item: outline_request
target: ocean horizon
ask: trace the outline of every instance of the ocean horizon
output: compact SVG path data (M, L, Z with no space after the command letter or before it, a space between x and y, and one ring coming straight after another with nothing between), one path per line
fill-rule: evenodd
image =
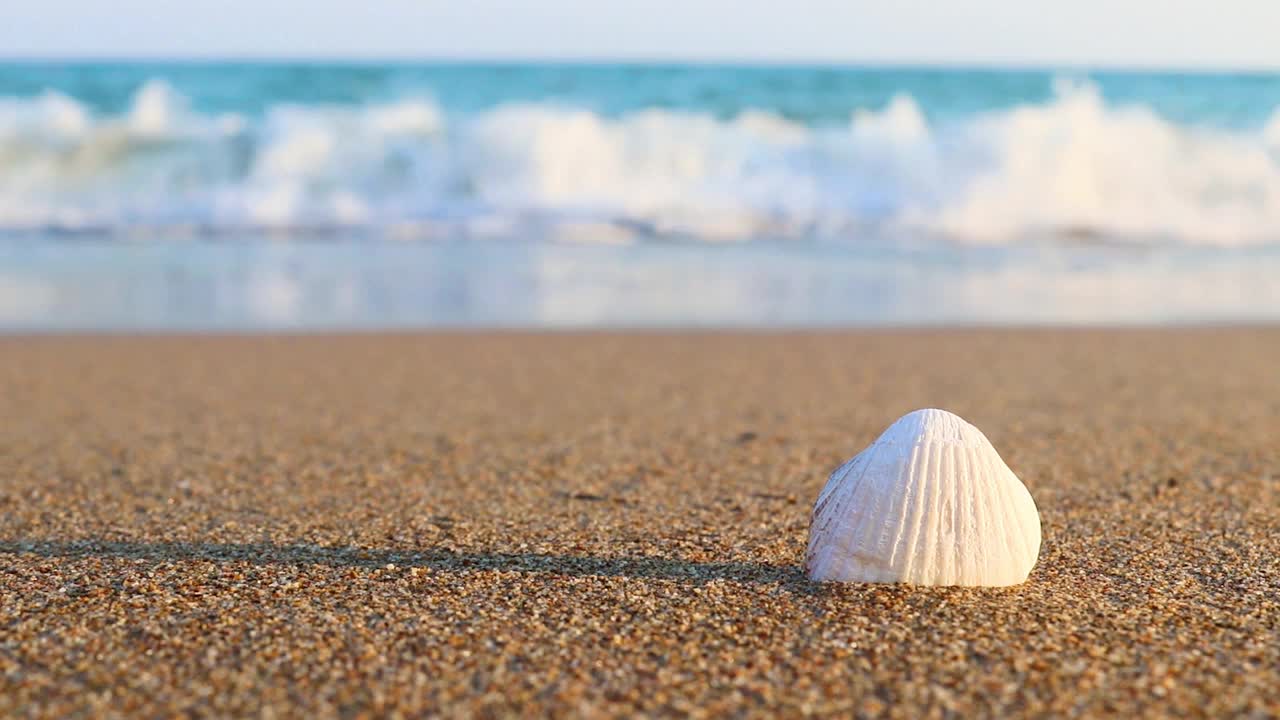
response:
M28 59L0 61L0 327L11 331L435 327L840 326L967 324L1134 324L1275 322L1280 310L1280 72L1238 72L781 64L402 61L102 61Z

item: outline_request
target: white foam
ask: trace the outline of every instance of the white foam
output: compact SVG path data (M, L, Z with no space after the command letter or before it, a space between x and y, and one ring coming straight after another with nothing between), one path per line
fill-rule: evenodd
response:
M0 230L54 226L122 228L189 226L230 230L362 225L397 234L405 227L430 227L430 235L511 233L585 240L583 228L600 227L611 243L657 235L716 241L821 235L854 238L866 232L935 233L961 242L1004 243L1043 237L1099 237L1113 241L1238 245L1280 242L1280 110L1262 129L1233 131L1177 125L1142 106L1113 107L1089 84L1061 84L1051 101L955 120L929 119L911 96L899 95L880 110L855 110L846 126L811 127L760 109L723 120L706 114L653 109L616 117L583 109L544 104L514 104L470 115L450 115L430 101L413 98L372 106L275 106L258 117L202 115L163 81L145 84L121 116L98 116L74 99L51 92L31 99L0 99Z
M128 127L139 136L148 137L161 137L181 127L187 109L185 99L178 95L169 84L162 81L151 80L138 90L127 118Z
M967 129L966 146L979 148L987 158L987 168L973 175L962 192L930 218L940 228L958 236L988 241L1003 241L1021 234L1043 232L1084 233L1131 239L1174 239L1217 244L1239 244L1280 239L1280 164L1261 138L1172 125L1143 107L1108 108L1094 87L1064 86L1054 103L988 116Z
M331 160L337 141L334 130L324 127L309 127L296 130L266 143L255 162L253 174L259 178L270 179L306 178L315 176L326 170Z
M855 111L852 118L851 127L853 134L862 141L877 142L886 142L899 145L908 145L914 143L927 142L930 136L929 126L922 111L910 96L900 94L894 96L884 110L879 112L862 109Z
M386 106L372 108L368 114L369 124L374 132L384 134L428 135L444 131L445 123L443 116L437 107L424 101L411 100Z
M1273 152L1280 153L1280 107L1273 112L1262 133L1264 142L1270 145Z

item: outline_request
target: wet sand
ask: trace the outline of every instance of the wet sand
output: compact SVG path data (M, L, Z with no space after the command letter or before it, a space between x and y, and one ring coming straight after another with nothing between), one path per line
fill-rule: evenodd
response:
M0 345L0 714L57 717L126 715L381 716L633 715L1100 716L1273 716L1280 713L1280 329L1215 330L947 331L753 334L456 334L278 337L10 337ZM812 585L800 572L811 504L828 473L904 412L930 405L956 411L984 431L1037 499L1045 532L1039 563L1026 584L1006 590Z

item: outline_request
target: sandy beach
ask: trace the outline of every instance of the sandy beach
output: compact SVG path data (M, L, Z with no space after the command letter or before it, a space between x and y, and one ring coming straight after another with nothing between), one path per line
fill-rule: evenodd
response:
M0 716L214 716L312 717L577 715L1092 716L1280 716L1280 329L977 330L795 333L455 334L225 337L7 337L0 346ZM800 569L812 503L828 474L901 415L919 407L945 407L980 427L1034 495L1044 527L1041 557L1027 584L1005 590L813 585Z

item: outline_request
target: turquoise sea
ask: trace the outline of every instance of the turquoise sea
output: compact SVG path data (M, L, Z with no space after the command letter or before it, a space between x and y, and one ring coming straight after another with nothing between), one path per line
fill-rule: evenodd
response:
M667 65L0 62L0 329L222 330L477 326L568 327L1272 322L1280 318L1280 75L1053 70Z

